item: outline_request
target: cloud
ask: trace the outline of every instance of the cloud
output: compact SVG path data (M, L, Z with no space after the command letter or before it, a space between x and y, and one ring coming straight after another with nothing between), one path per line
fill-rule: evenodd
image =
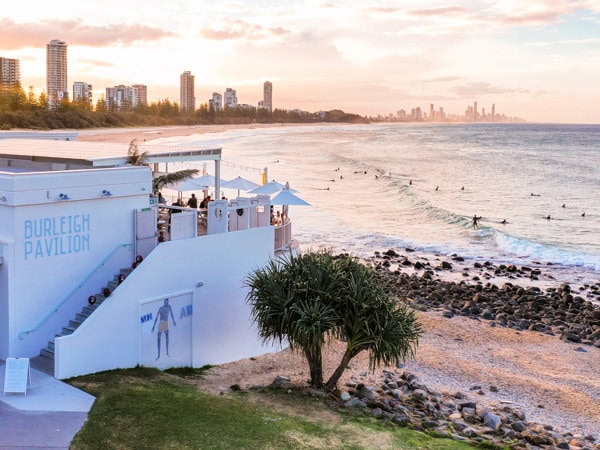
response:
M169 37L175 36L175 33L159 28L138 24L114 24L102 26L93 26L87 25L80 19L58 20L43 20L33 23L17 23L8 18L2 18L0 22L0 28L2 32L2 39L0 46L3 50L12 50L30 47L39 47L44 45L52 39L58 38L70 45L75 45L95 47L102 47L114 44L129 44L142 41L154 41Z
M600 38L584 38L580 39L568 39L556 41L540 42L532 42L525 45L535 47L546 47L558 45L580 45L595 44L600 43Z
M457 76L445 76L443 77L436 77L429 80L425 80L425 82L432 83L441 83L457 81L461 80L464 78Z
M421 17L434 17L451 16L464 15L470 12L466 8L458 6L449 6L445 7L440 7L414 10L410 10L406 13L409 15Z
M77 61L83 65L88 65L94 67L115 67L116 65L115 63L103 60L85 59L81 59Z
M288 31L281 27L271 27L269 28L258 25L250 24L240 20L227 21L223 28L205 28L201 30L200 34L203 38L216 41L233 40L259 40L286 35Z

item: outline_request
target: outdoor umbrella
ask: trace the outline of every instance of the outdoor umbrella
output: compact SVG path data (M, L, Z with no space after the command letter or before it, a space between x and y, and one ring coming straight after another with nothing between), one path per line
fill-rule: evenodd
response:
M304 200L294 194L288 190L283 189L271 199L271 205L284 205L286 206L291 205L306 206L310 206L310 204Z
M221 183L221 188L236 189L238 190L238 198L240 194L240 191L248 191L252 189L258 188L259 186L258 184L239 176L232 180Z
M281 190L285 189L285 185L284 185L274 180L264 185L251 190L247 193L254 194L265 194L270 195L276 193ZM293 193L297 192L296 190L289 188L288 191Z
M171 185L173 190L176 190L181 192L185 191L189 191L206 190L210 186L215 186L215 177L209 174L206 174L201 176L178 182Z

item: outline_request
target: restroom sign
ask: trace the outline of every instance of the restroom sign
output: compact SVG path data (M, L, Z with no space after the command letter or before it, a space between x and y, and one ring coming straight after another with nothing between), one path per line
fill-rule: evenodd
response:
M31 380L30 363L29 358L7 358L5 368L4 391L4 396L7 393L22 393L26 395L27 391L27 386L31 386Z

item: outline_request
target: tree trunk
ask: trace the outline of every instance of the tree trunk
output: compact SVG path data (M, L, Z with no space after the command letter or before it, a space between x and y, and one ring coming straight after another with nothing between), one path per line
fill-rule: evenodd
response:
M311 379L310 383L312 387L320 389L323 385L322 361L322 357L321 348L317 346L317 348L309 349L305 349L305 355L309 364L310 374Z
M359 353L353 353L347 349L343 356L338 366L325 385L325 391L332 391L334 390L339 379L347 367L352 358Z

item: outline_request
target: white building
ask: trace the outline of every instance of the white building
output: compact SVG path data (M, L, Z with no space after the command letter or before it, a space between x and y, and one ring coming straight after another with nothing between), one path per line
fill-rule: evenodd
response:
M193 112L195 111L195 78L190 71L184 71L180 76L180 107L182 111Z
M21 82L20 61L15 59L0 57L0 89L8 89L13 87L20 86Z
M73 87L73 101L78 103L83 104L91 108L93 105L93 90L92 85L84 82L74 82Z
M219 93L213 92L212 97L209 101L209 106L213 106L212 107L214 111L219 111L223 109L223 96Z
M125 111L130 110L135 107L138 103L135 89L131 86L120 85L106 88L106 106L108 110L121 111Z
M270 225L269 196L212 201L205 216L200 218L198 210L185 208L171 217L169 241L157 244L158 228L169 226L160 220L159 208L151 195L153 173L149 166L126 166L128 144L99 144L45 140L0 139L0 358L37 356L42 351L54 356L55 377L62 379L103 370L141 365L162 368L177 366L199 367L257 355L274 349L263 345L250 320L250 307L246 303L247 288L243 283L249 273L272 258L283 236L291 242L291 222L278 229ZM158 169L161 164L184 161L214 161L216 189L219 193L221 148L205 149L189 147L160 147L141 144L140 151L148 153L148 162ZM140 255L144 260L131 271L132 264ZM199 233L199 223L206 223L206 232ZM90 295L98 299L97 304L89 305ZM119 275L127 276L122 283L115 281Z
M47 43L46 52L46 90L50 109L55 109L61 101L68 99L68 70L67 47L66 42L55 39Z
M272 83L268 81L265 81L263 88L263 106L270 112L274 111L273 110L272 94L273 88Z
M227 109L230 108L237 108L238 102L236 91L230 88L226 88L226 90L223 96L223 108Z

